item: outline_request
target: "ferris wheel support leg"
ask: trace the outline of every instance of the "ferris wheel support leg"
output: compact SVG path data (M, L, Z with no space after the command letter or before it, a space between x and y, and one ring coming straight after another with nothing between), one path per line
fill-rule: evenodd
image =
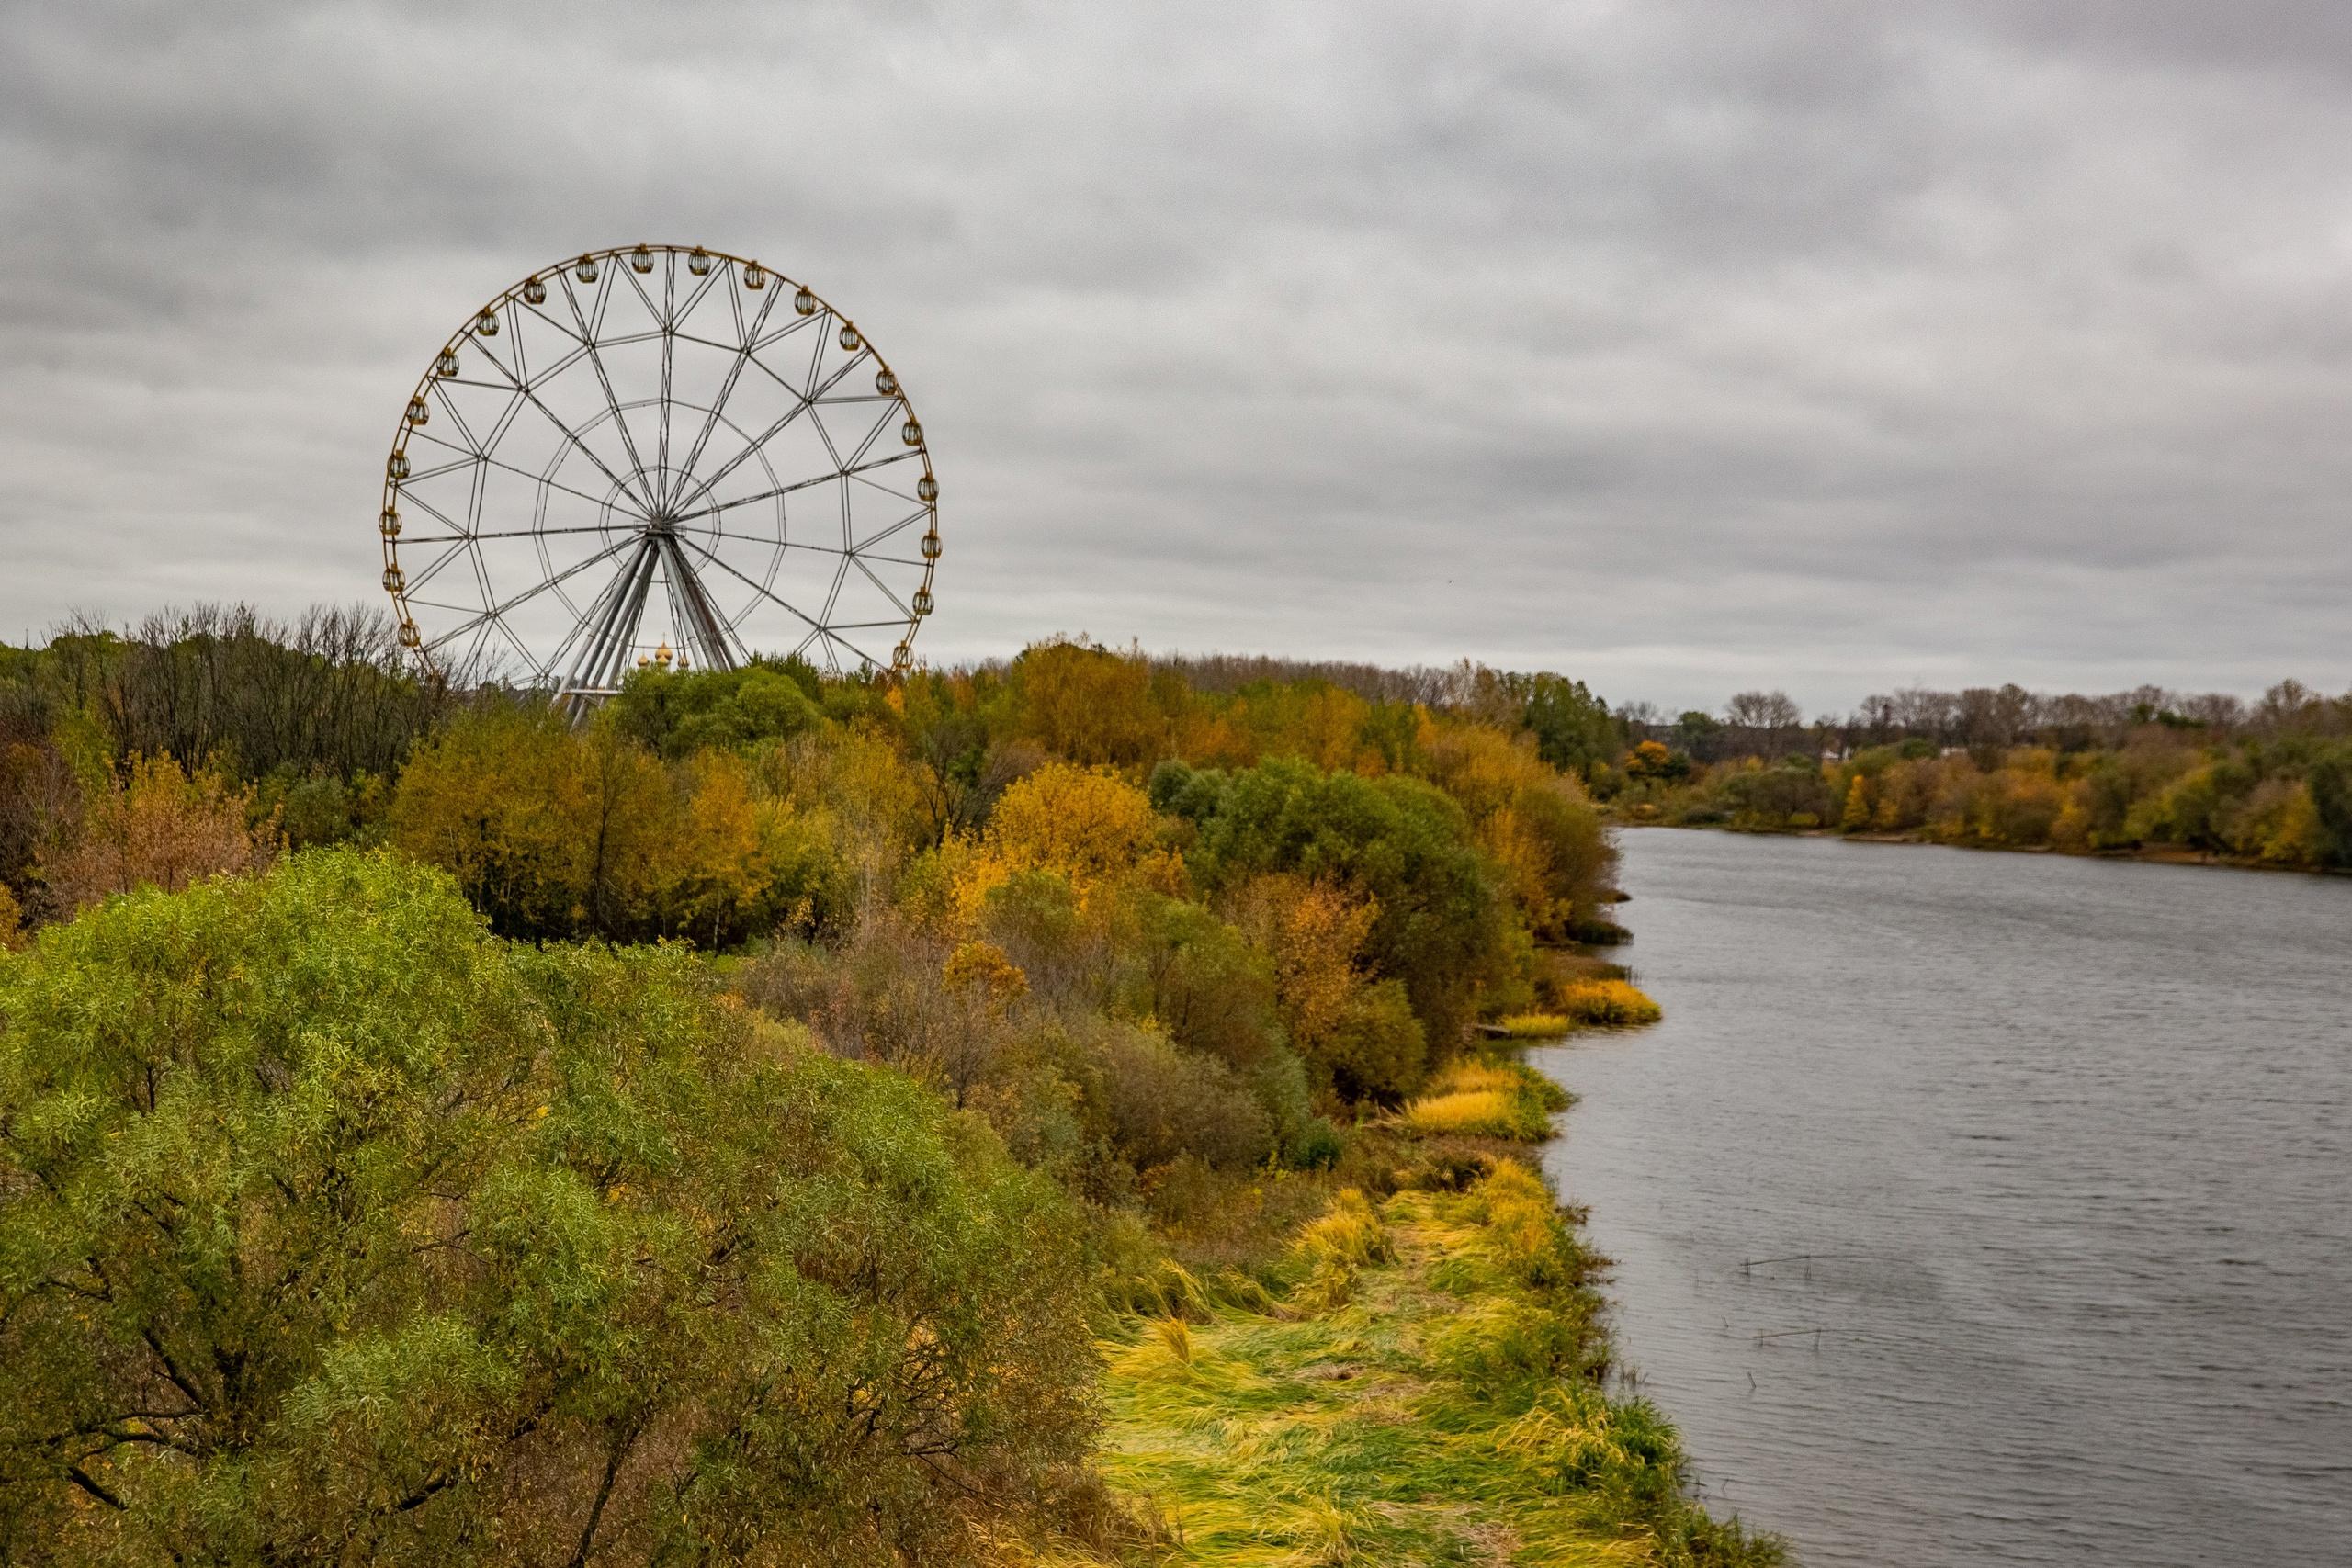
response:
M616 690L627 671L627 660L649 594L659 553L650 540L643 540L591 613L595 622L556 699L575 724L582 723L603 697Z
M734 670L742 662L723 621L674 536L659 533L654 536L662 547L664 566L678 626L694 643L706 669Z

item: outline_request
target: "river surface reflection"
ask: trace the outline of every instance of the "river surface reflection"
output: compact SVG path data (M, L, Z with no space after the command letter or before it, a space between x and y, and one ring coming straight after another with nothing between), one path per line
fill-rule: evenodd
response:
M1787 1536L1806 1565L2352 1563L2352 879L1656 829L1625 834L1626 960L1668 1012L1658 1028L1537 1050L1529 1058L1582 1097L1545 1158L1565 1199L1589 1205L1595 1241L1618 1262L1611 1292L1625 1353L1683 1433L1710 1503Z

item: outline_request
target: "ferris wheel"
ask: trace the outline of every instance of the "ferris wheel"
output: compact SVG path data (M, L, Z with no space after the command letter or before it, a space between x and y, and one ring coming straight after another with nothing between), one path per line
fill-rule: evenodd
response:
M737 669L756 652L797 655L832 672L909 669L914 635L932 610L939 491L921 423L897 375L857 326L811 290L752 261L696 247L642 245L588 253L525 278L481 307L441 346L407 402L388 461L380 521L384 587L394 604L400 641L439 674L506 675L546 689L575 713L616 691L633 667Z

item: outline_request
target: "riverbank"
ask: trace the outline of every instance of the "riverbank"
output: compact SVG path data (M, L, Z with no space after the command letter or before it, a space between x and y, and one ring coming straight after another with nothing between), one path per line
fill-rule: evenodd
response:
M2085 860L2187 866L2208 866L2325 877L2352 876L2352 868L2294 864L2165 844L2147 844L2130 848L2073 849L2048 843L2012 844L1917 832L1849 831L1827 828L1795 828L1721 823L1693 823L1636 820L1612 816L1610 819L1613 828L1723 833L1748 837L1826 840L1870 844L1940 847L2000 853L2062 857Z
M1009 1557L1007 1561L1216 1565L1220 1568L1435 1564L1775 1564L1785 1561L1781 1544L1711 1517L1689 1498L1685 1456L1669 1417L1645 1399L1611 1396L1618 1359L1600 1292L1610 1264L1581 1235L1581 1215L1563 1209L1529 1158L1569 1099L1553 1081L1511 1056L1491 1055L1461 1063L1384 1130L1396 1139L1386 1193L1344 1189L1292 1238L1264 1285L1232 1273L1205 1289L1182 1271L1161 1313L1122 1314L1105 1337L1103 1476L1137 1520L1143 1537L1120 1556Z

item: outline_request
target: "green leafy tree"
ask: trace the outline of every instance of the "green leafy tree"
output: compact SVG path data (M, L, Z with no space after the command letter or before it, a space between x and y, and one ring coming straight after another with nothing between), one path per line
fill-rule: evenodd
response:
M518 949L492 938L444 875L382 857L332 850L298 855L266 876L121 897L0 959L0 1562L524 1563L936 1560L969 1508L1034 1495L1083 1450L1089 1357L1081 1269L1063 1201L902 1077L824 1057L794 1031L713 1001L680 950Z
M1375 901L1378 910L1363 950L1375 976L1401 980L1431 1041L1451 1041L1464 1032L1482 989L1507 983L1526 942L1492 865L1476 846L1463 808L1433 785L1413 778L1329 773L1294 759L1227 773L1164 761L1150 777L1153 804L1193 824L1195 842L1189 859L1204 887L1210 890L1268 872L1333 881Z
M1547 672L1524 678L1523 724L1535 737L1539 755L1554 767L1580 773L1614 757L1623 747L1622 728L1611 714L1606 703L1593 696L1583 682Z
M2352 868L2352 744L2340 743L2324 751L2308 771L2307 784L2318 820L2320 837L2331 864Z
M613 719L622 733L667 759L679 760L703 748L732 749L795 735L821 722L814 672L799 660L792 665L751 664L738 670L679 672L658 667L632 672L612 703Z

